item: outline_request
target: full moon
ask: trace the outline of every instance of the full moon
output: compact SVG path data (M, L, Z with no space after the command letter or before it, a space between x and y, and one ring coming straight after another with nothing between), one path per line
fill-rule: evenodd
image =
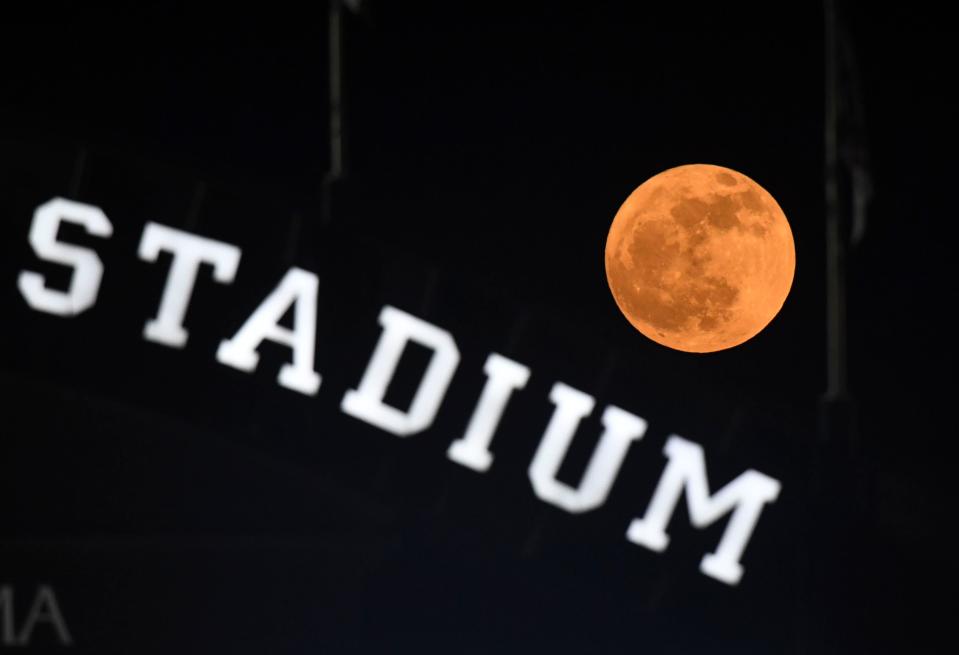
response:
M655 175L635 189L619 209L610 228L605 249L605 264L608 283L616 303L629 322L644 335L665 346L685 352L710 353L740 345L760 332L779 312L791 288L795 267L795 249L791 229L782 209L766 190L742 173L721 166L696 164L676 167Z

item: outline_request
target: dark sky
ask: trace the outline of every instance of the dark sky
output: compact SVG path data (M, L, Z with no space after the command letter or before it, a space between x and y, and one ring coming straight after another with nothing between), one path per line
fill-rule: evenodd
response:
M657 653L709 646L725 652L916 652L917 626L940 621L929 590L954 567L942 537L952 504L942 488L951 475L948 405L951 275L945 271L951 215L944 184L948 76L943 17L914 3L894 9L839 5L846 53L842 91L847 102L861 105L862 121L843 111L842 144L867 146L873 191L864 237L848 255L848 329L853 428L825 442L818 434L820 397L825 387L824 14L818 3L755 10L724 5L651 11L641 3L551 3L529 6L369 2L360 14L344 16L347 176L333 188L331 223L321 224L321 182L328 166L326 10L238 10L236 23L157 3L112 12L75 6L51 22L8 23L0 47L0 142L6 143L4 203L3 294L3 381L15 419L5 457L15 469L8 543L59 534L65 540L136 533L147 540L196 535L213 516L213 533L229 540L248 520L227 490L249 482L285 508L253 510L259 536L313 537L290 525L326 520L355 549L358 506L377 505L391 537L373 534L371 551L320 567L302 550L304 579L344 590L314 615L294 609L278 628L276 606L308 607L309 590L269 547L254 566L240 557L178 554L200 591L156 653L186 642L222 645L231 610L209 606L235 594L229 582L245 566L277 652L301 652L295 631L329 625L340 651L373 652L396 638L401 651L443 649L462 635L515 652L535 633L557 628L555 647L625 653L627 636L648 630ZM314 413L272 389L257 396L235 380L196 371L190 393L157 380L217 366L208 352L291 262L321 271L321 306L353 310L330 317L320 333L345 339L342 352L318 347L318 367L350 369L331 376L330 389L343 390L356 382L377 332L375 317L382 303L408 299L424 317L460 325L472 372L445 427L461 429L486 351L513 347L534 369L592 390L606 402L647 407L652 422L693 432L718 453L717 481L752 465L773 467L798 489L757 562L775 561L774 548L791 548L781 567L811 566L808 584L775 577L746 590L717 619L709 610L726 597L674 572L695 570L696 547L680 563L632 571L617 531L633 505L619 504L581 533L563 517L533 509L521 455L506 472L469 486L443 457L447 435L429 436L408 455L380 440L316 451L295 441L295 431L325 425L340 396L331 390ZM696 162L725 165L750 175L776 198L790 220L797 246L797 277L783 311L762 334L740 348L695 359L646 342L619 316L606 287L602 253L610 221L632 188L667 167ZM75 355L64 324L37 323L15 293L16 271L32 263L25 241L30 209L47 190L103 204L120 227L104 256L108 270L131 270L80 328L88 351ZM169 358L143 350L137 327L152 309L163 272L147 273L133 258L141 224L153 219L232 238L249 253L251 273L196 326L197 346ZM167 577L157 548L125 546L117 574L101 549L91 557L125 591L112 596L83 575L84 550L67 545L43 555L8 549L25 564L0 580L31 581L55 571L74 606L90 601L73 632L88 634L86 645L130 653L132 627L111 633L100 620ZM65 459L43 460L63 427L51 419L35 430L27 410L48 404L96 444L83 461L113 475L102 489ZM172 491L154 457L181 473L231 461L236 470L212 473L220 490L186 483ZM427 482L442 483L449 506L477 511L477 526L416 510L434 502ZM634 598L580 570L597 552L601 574L650 583ZM392 474L344 482L368 451ZM593 609L562 610L549 586L593 600ZM337 490L321 509L305 510L296 499L328 484ZM277 447L265 436L275 408L292 412ZM477 596L444 595L461 565ZM76 519L53 507L90 483ZM277 472L300 458L304 477L284 491ZM244 420L230 416L231 392L252 401ZM130 326L111 354L104 331L109 324ZM136 488L156 517L116 498ZM23 486L52 475L60 480L33 499ZM119 438L133 429L150 436L142 449ZM152 626L148 601L129 626ZM390 610L418 600L426 606L423 624L412 609ZM419 547L442 564L429 568L412 552ZM462 616L478 612L481 629L471 634ZM274 367L255 377L260 390L272 385ZM69 340L41 356L44 339ZM179 435L175 450L161 446L169 430ZM343 467L321 462L328 453L347 458ZM279 348L263 357L271 365L285 361ZM181 618L210 611L210 625ZM183 588L163 587L171 599L184 599ZM749 615L768 627L749 633ZM650 482L625 487L648 496ZM206 451L183 439L195 432ZM759 425L782 434L757 436ZM843 177L844 216L850 188Z

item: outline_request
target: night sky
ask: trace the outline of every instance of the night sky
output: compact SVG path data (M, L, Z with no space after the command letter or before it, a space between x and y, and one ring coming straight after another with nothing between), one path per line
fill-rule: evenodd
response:
M891 10L839 4L842 47L840 137L843 234L852 234L850 156L865 164L873 188L864 231L848 248L849 412L825 413L824 7L816 3L751 9L717 5L651 11L641 3L420 4L371 2L343 15L346 167L342 181L322 186L329 165L327 8L234 10L228 21L159 2L111 12L78 6L22 23L7 22L0 44L0 244L0 516L0 584L15 589L18 626L38 584L51 585L79 652L429 652L922 653L949 609L933 599L956 571L945 528L951 524L952 439L945 414L952 401L950 211L944 181L949 81L943 16L914 3ZM607 288L602 252L611 220L632 189L661 170L687 163L712 163L742 171L772 193L790 221L797 249L796 280L782 311L760 335L733 350L699 356L668 350L639 335L621 316ZM643 511L662 467L662 444L673 431L704 445L713 490L751 466L783 480L783 497L767 508L743 561L743 584L731 589L699 574L696 563L723 533L721 525L695 531L682 507L671 524L672 545L663 554L643 550L623 538L628 521ZM450 330L464 355L435 424L420 436L398 439L339 413L342 394L358 383L380 332L376 316L388 303ZM598 399L559 475L575 484L600 433L599 408L612 403L647 418L651 430L629 455L606 505L586 515L570 515L535 498L525 471L552 408L546 397L558 379ZM60 237L98 250L106 271L96 307L76 318L51 317L27 308L15 284L19 270L42 270L63 287L69 270L40 264L26 242L34 207L56 195L103 207L116 230L106 243L70 227ZM325 378L316 398L278 388L275 376L290 350L266 343L253 376L219 365L213 354L293 264L320 274L316 368ZM147 220L241 245L244 257L234 284L223 288L202 273L187 320L191 342L181 351L143 341L142 322L153 315L168 267L138 260L137 245ZM483 384L482 363L492 350L529 365L532 378L496 435L494 468L479 475L446 459L446 445L461 433ZM411 348L387 398L407 405L429 355ZM48 627L32 647L60 651Z

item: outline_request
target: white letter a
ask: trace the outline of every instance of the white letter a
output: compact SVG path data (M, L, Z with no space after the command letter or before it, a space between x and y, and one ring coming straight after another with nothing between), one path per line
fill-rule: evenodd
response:
M254 372L260 358L256 350L265 338L289 347L293 350L293 364L283 364L278 375L279 385L309 395L316 394L322 378L313 370L314 360L318 279L316 275L308 271L294 267L289 270L276 289L264 300L232 339L222 341L215 356L219 362L247 372ZM294 309L294 326L292 330L279 325L279 321L292 305Z

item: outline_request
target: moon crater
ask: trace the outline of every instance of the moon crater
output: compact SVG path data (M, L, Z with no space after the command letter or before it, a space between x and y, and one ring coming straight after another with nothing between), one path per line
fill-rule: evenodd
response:
M644 183L631 194L614 218L606 244L606 268L609 285L617 304L631 324L648 337L664 345L689 352L710 352L738 345L761 331L780 310L791 285L796 261L791 231L781 208L765 190L743 174L719 166L691 165L667 170Z

